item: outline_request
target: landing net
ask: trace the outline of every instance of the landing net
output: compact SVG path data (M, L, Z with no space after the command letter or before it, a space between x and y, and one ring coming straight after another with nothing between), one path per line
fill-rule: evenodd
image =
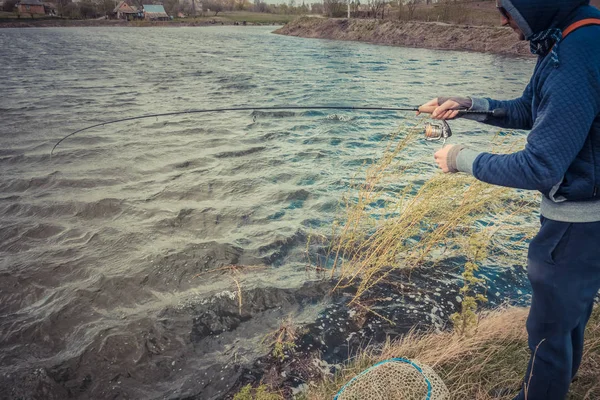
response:
M442 380L431 368L403 358L392 358L378 363L357 375L340 389L333 400L449 400L449 392Z

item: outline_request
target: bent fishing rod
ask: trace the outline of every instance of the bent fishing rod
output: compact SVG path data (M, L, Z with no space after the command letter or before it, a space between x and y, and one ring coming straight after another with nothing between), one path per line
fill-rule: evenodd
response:
M173 116L179 115L205 113L236 111L271 111L294 110L335 110L398 111L411 111L415 112L419 111L419 107L394 107L346 106L272 106L268 107L239 107L208 109L202 109L173 112L142 115L103 122L89 126L83 128L70 133L59 140L53 147L50 153L51 156L58 145L68 138L80 133L94 128L117 123L142 119ZM430 123L426 123L425 130L425 134L426 140L445 140L452 135L451 129L446 121L442 120L440 125ZM491 116L497 118L503 118L506 114L505 109L497 109L489 111L480 111L459 109L459 115L471 114Z

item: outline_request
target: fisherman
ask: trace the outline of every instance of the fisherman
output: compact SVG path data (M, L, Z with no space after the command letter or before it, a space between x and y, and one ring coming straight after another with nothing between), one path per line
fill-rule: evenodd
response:
M458 116L456 109L486 110L503 109L507 111L504 117L467 116L501 128L530 130L524 150L503 155L480 152L461 145L447 146L435 153L435 160L444 173L464 172L490 184L542 192L541 229L529 245L527 270L532 289L532 302L526 325L531 356L522 389L514 400L547 400L564 399L581 362L585 328L591 313L595 297L600 287L600 24L600 11L582 0L497 0L497 6L502 15L502 25L511 27L522 40L529 40L532 52L539 57L532 76L520 99L501 101L485 98L436 98L420 107L420 112L432 113L434 119L451 119Z

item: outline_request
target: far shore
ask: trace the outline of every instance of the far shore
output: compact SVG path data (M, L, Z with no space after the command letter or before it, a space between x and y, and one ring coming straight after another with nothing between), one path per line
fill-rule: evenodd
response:
M17 19L0 21L0 28L25 28L40 27L44 28L53 27L178 27L235 25L235 21L231 20L225 20L218 17L213 19L190 21L183 20L165 21L136 21L114 20L89 20L49 19ZM286 22L247 22L246 26L267 25L280 26ZM242 26L241 21L238 25Z
M265 25L282 26L273 33L301 37L364 42L396 46L434 49L470 51L519 56L531 56L528 43L519 40L509 27L458 25L436 22L359 19L308 17L301 17L289 22L258 19L246 21L247 26ZM0 28L55 27L187 27L200 26L245 25L241 15L225 15L192 19L178 19L170 21L133 21L102 19L75 20L58 18L18 19L13 18L0 20Z
M504 27L457 25L435 22L359 19L332 19L303 17L294 20L274 32L278 34L310 38L356 41L398 46L446 50L458 50L520 56L531 56L528 42L519 40L513 31L509 28Z

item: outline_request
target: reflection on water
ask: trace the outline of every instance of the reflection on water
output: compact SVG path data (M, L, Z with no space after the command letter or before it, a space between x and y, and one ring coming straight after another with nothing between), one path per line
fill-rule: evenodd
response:
M249 359L260 353L256 343L277 323L277 311L245 323L242 334L216 314L203 314L196 308L221 296L233 295L231 278L196 274L225 265L266 265L244 281L247 288L275 287L283 291L255 311L276 310L281 301L293 304L301 298L320 299L324 292L293 294L305 281L303 252L309 231L327 231L347 184L363 163L377 158L384 148L382 142L402 124L414 121L413 115L384 112L240 112L191 115L134 121L98 128L69 138L51 158L48 153L56 140L74 130L103 121L144 114L218 107L291 105L338 105L413 106L441 94L490 94L506 98L518 95L533 67L532 61L478 54L409 49L278 36L265 27L210 27L202 28L137 28L0 29L1 98L0 201L0 311L1 315L0 390L12 397L46 393L48 398L175 398L193 395L215 399L228 382L218 384L228 374L222 370L231 356L226 350L235 344L238 353ZM462 142L484 145L490 134L474 123L463 121L453 125ZM235 330L198 342L200 321L214 321L213 329L226 325ZM434 148L424 143L415 145L413 158L431 157ZM313 321L320 307L295 310L299 320ZM422 176L434 172L433 164L423 163Z

